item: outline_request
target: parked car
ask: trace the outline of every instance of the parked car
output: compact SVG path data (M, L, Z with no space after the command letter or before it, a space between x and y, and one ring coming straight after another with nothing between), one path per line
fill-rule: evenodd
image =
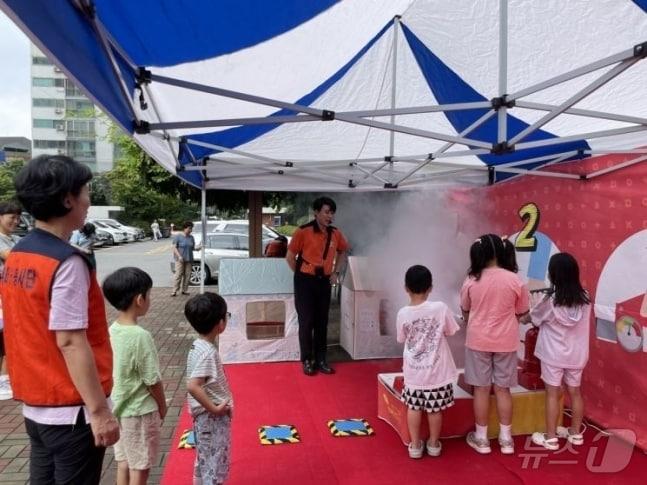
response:
M22 212L17 226L13 234L16 236L22 237L26 235L34 226L34 222L33 218L30 214L26 212Z
M118 244L127 242L128 236L126 232L116 229L113 227L103 223L96 220L91 220L87 222L92 223L95 227L97 231L101 230L108 233L112 238L112 244Z
M101 219L95 219L93 220L107 225L123 232L126 232L129 242L141 240L145 239L145 232L141 229L133 226L129 226L125 225L114 219L103 218Z
M241 219L239 220L207 220L207 234L219 232L232 233L248 235L249 231L249 221ZM264 251L267 245L271 241L280 235L280 234L271 228L265 225L262 225L262 246ZM197 246L199 244L202 238L201 229L202 231L202 225L201 221L194 222L193 234ZM288 241L292 238L288 237Z
M114 239L110 233L101 229L96 228L95 233L95 241L93 245L94 248L100 247L108 245L115 245Z
M220 260L226 258L249 258L249 252L248 235L233 233L212 233L207 235L205 249L205 274L201 276L200 265L201 251L194 251L194 262L191 269L191 273L189 281L190 285L200 285L202 278L206 282L212 279L217 280L218 276Z

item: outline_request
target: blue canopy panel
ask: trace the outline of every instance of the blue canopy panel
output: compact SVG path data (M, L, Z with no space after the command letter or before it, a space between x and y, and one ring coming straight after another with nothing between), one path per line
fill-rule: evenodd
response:
M91 25L80 11L68 0L50 0L46 2L30 0L1 0L7 7L5 11L42 51L48 53L55 62L77 85L82 87L105 112L110 113L126 132L133 133L133 118L122 95L116 78ZM117 58L129 86L134 87L134 79L131 71L123 60Z
M266 124L262 125L249 125L231 128L221 131L188 136L193 140L233 148L249 142L277 128L281 124ZM309 106L348 72L351 68L389 29L394 24L392 19L350 60L341 68L315 89L298 100L294 104ZM190 150L193 156L198 159L215 154L221 151L195 145L191 145ZM185 144L181 144L178 157L181 164L184 165L193 162ZM269 115L268 117L298 114L291 110L283 109ZM177 174L189 181L185 176L195 174L195 172L182 172Z
M636 5L640 7L643 11L647 12L647 0L633 0Z
M216 57L258 44L288 31L309 20L335 4L337 0L304 1L300 0L138 0L95 0L98 16L116 41L125 50L136 65L147 66L169 66Z
M401 23L407 41L430 88L439 104L461 103L487 101L487 99L471 87L429 50L411 30ZM510 153L500 154L479 155L480 159L489 166L496 166L502 164L555 154L556 155L569 151L591 149L585 140L581 140L542 147L514 151ZM450 111L444 113L456 131L460 133L486 113L487 109L472 109L474 110ZM470 133L469 138L491 143L497 143L498 129L497 118L493 117ZM507 114L507 124L508 140L529 126L526 122ZM555 134L539 129L528 135L523 141L533 141L557 138ZM513 174L496 172L497 181L513 176ZM524 169L532 169L547 162L523 164Z

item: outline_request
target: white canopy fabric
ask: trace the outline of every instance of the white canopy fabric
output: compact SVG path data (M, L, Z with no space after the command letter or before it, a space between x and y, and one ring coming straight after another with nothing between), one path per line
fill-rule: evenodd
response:
M259 0L210 2L99 0L0 0L0 7L162 166L200 188L302 191L325 191L427 188L451 184L483 184L532 170L545 175L576 177L541 167L610 151L634 150L638 164L645 155L647 120L647 0L549 0L538 2L511 0L347 0L343 2L263 2Z

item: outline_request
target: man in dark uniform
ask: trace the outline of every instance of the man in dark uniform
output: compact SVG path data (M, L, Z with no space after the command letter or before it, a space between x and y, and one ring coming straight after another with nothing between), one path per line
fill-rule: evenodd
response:
M338 283L339 270L345 262L348 243L341 231L331 225L336 211L336 203L328 197L320 197L313 202L314 220L300 227L293 235L288 248L286 259L294 273L295 304L299 322L299 335L301 359L304 373L313 376L318 370L326 374L333 374L334 370L328 364L326 358L328 317L331 295L331 285Z

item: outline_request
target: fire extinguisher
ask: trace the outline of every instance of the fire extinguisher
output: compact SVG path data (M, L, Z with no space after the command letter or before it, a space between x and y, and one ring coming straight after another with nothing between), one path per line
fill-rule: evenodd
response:
M524 346L524 357L519 374L519 383L524 387L531 390L544 388L544 384L541 378L541 365L539 360L534 354L540 329L534 326L526 332Z

